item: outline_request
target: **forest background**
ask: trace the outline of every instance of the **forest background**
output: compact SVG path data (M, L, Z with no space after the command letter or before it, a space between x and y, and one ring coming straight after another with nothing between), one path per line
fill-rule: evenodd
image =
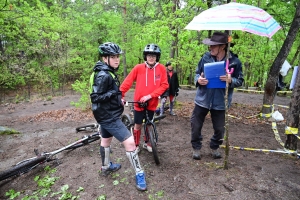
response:
M171 61L179 75L180 85L192 85L195 69L201 57L207 50L207 46L202 44L202 40L210 35L211 31L190 31L183 28L197 15L210 7L223 4L229 1L197 0L92 0L0 0L0 101L5 101L14 90L14 102L31 99L32 93L50 97L64 94L67 89L71 87L76 91L81 93L82 97L78 105L84 106L88 98L88 81L94 65L99 60L98 53L99 44L110 41L119 44L124 52L118 73L122 81L136 64L143 62L142 52L145 46L150 43L157 43L162 50L161 63ZM243 69L245 78L244 87L249 88L255 82L260 82L262 89L266 83L268 73L286 38L295 14L298 0L287 1L283 0L238 0L237 3L242 3L259 7L267 11L283 27L271 39L240 31L233 31L233 40L234 46L230 49L238 55L243 64ZM286 59L292 66L297 65L297 59L300 49L300 35L298 34ZM291 69L283 82L289 83L292 75Z

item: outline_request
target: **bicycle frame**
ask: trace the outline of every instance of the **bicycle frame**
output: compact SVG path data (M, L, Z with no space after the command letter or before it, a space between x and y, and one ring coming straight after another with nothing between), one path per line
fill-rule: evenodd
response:
M148 111L146 108L145 112L146 122L144 122L144 133L148 132L146 131L147 127L148 126L152 125L156 131L156 126L154 122L154 118L153 116L152 120L150 120L148 115ZM155 130L154 135L157 142L158 140L158 136ZM148 142L149 140L149 135L146 134L146 138Z
M50 161L53 156L65 150L72 149L70 150L76 149L74 148L70 148L76 145L82 143L83 145L81 146L88 144L88 139L93 138L99 138L97 139L98 141L101 137L100 133L99 131L95 133L90 135L85 135L80 139L73 143L63 147L57 150L50 152L46 153L48 152L41 153L40 156L46 156L47 159L46 160L47 162ZM37 149L34 150L38 153ZM75 147L77 148L79 147ZM39 156L38 154L37 156Z
M15 165L8 169L2 172L0 172L0 181L1 181L13 176L18 176L28 172L40 165L46 162L49 162L53 160L53 156L65 150L73 150L80 147L84 146L101 138L101 134L99 130L98 132L95 133L90 135L85 135L80 139L75 142L72 143L59 149L55 150L51 152L46 152L40 153L39 154L38 149L34 149L36 156L19 162Z
M134 112L134 108L133 104L136 103L141 103L137 101L127 101L125 105L125 106L129 106L130 112L132 113ZM154 115L152 121L154 123L166 117L166 115L154 116L157 115L156 111L154 111ZM165 111L170 108L168 106L167 108L166 106ZM128 103L132 104L130 107L128 104ZM143 123L145 123L145 120L143 120ZM133 125L135 124L133 123L132 123Z
M144 108L145 110L145 119L146 119L143 123L143 127L146 139L146 141L151 142L152 152L156 164L159 165L160 163L158 155L157 144L158 138L158 134L156 130L156 126L154 122L155 121L155 117L153 115L153 117L150 121L148 114L148 110L146 109L147 105L148 104L144 103L140 104L140 102L125 102L134 104L135 103L139 103L140 107ZM163 116L159 116L160 118L161 119L165 117L165 115ZM131 126L129 127L133 129L133 125L129 125Z

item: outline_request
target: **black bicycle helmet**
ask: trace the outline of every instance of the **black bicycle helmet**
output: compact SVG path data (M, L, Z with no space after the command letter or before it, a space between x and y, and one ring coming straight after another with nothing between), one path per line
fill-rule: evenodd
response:
M165 66L167 67L171 65L171 63L172 62L168 61Z
M146 45L145 49L144 47L143 56L145 61L147 60L146 57L147 54L155 54L156 56L156 62L158 62L160 58L161 52L160 47L155 44L149 44L147 45Z
M98 49L99 49L99 52L101 56L116 55L122 54L123 53L121 49L118 45L111 42L108 42L101 44Z

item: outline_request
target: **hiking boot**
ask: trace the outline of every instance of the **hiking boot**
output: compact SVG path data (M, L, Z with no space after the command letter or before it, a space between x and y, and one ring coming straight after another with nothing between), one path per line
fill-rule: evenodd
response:
M148 152L152 152L152 147L150 143L151 142L147 142L146 144L146 141L143 145L143 148L148 150Z
M215 149L214 151L213 149L211 154L214 159L217 159L222 158L222 157L219 151L217 150L219 149Z
M114 172L120 169L121 168L121 164L116 164L118 163L113 164L111 161L109 167L105 169L105 167L104 169L102 165L101 169L101 172L103 176L106 176L112 172Z
M170 115L175 116L177 115L172 111L170 111Z
M136 186L138 190L143 191L147 190L146 180L145 177L145 173L142 171L137 174L136 175Z
M200 150L194 150L193 153L193 157L192 155L193 159L198 160L200 160L201 159Z

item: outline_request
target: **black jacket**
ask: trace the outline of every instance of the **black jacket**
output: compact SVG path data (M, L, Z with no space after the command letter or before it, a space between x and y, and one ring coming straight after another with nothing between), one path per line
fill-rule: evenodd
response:
M98 61L93 69L95 73L94 79L94 83L92 87L92 92L90 96L92 104L92 110L95 118L98 123L108 123L114 121L120 117L124 110L124 107L121 101L121 93L119 89L120 83L117 76L114 72L114 69L108 66L100 61Z
M165 97L172 95L172 96L176 96L178 95L179 87L179 82L177 73L174 69L173 72L172 77L170 77L168 68L167 70L167 74L169 86L168 90L167 90L160 96Z

